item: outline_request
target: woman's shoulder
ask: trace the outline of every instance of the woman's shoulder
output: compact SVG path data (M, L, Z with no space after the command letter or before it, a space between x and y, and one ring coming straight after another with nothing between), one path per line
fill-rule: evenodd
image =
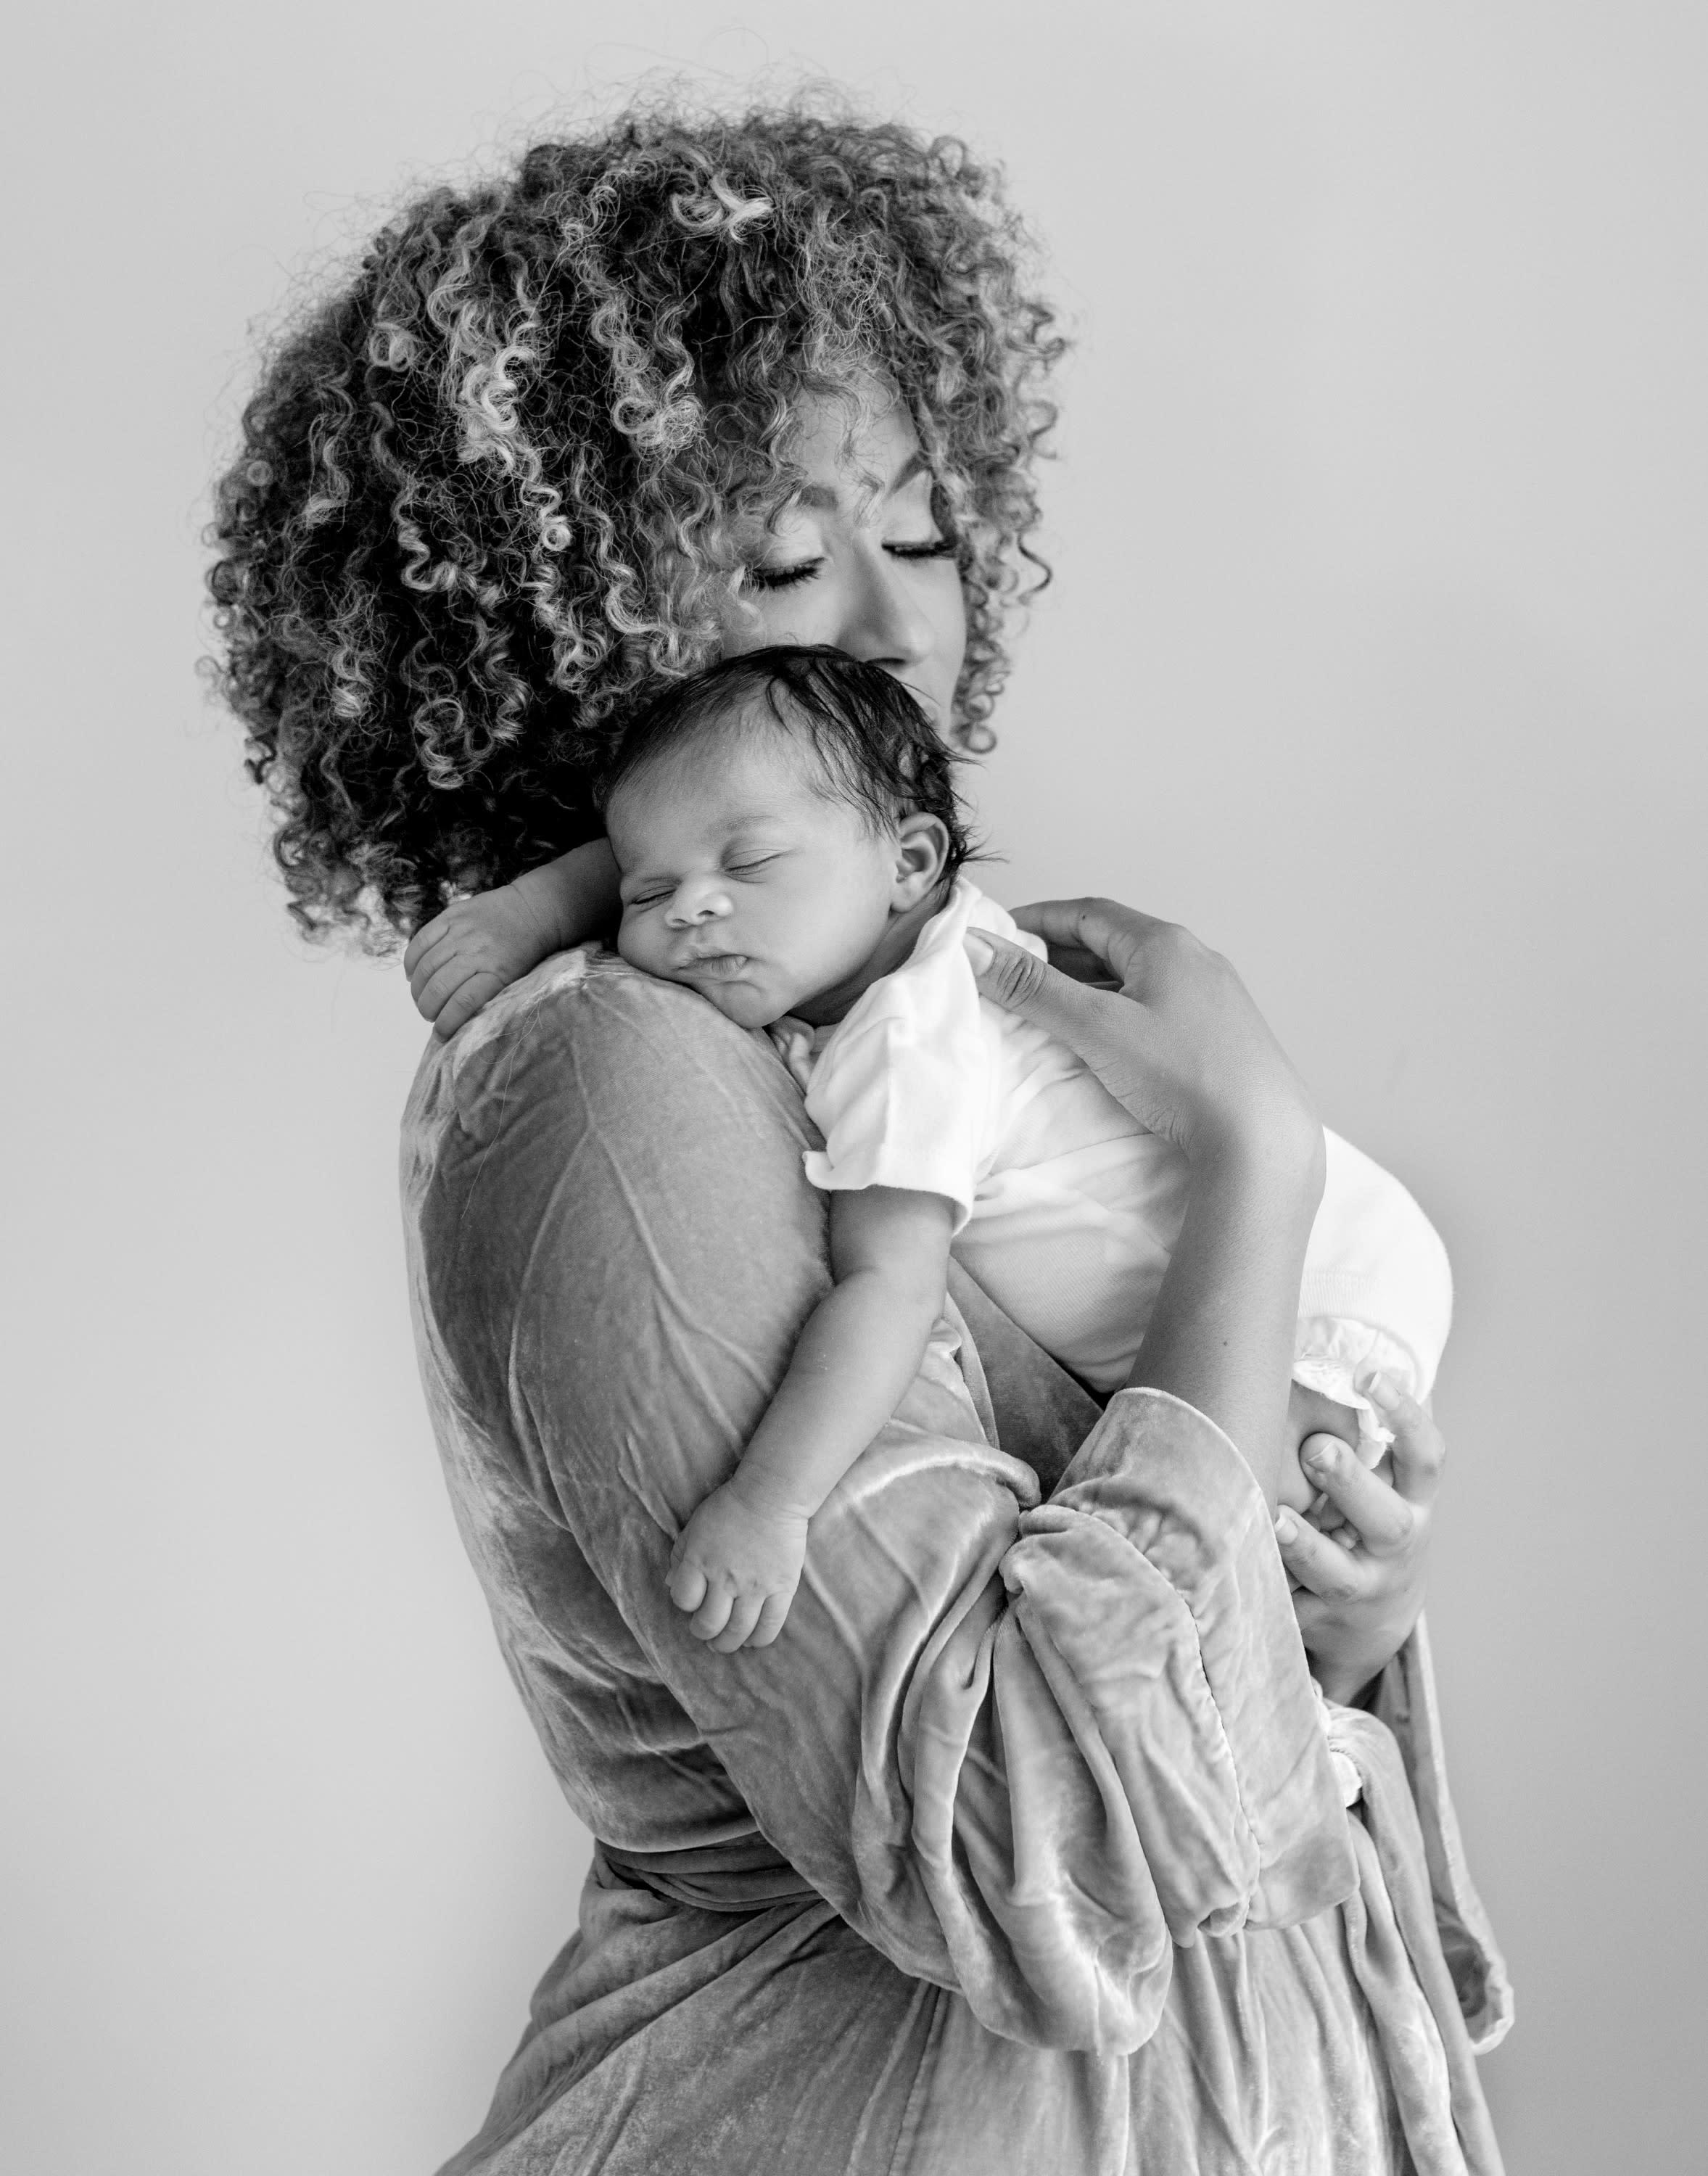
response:
M438 1131L449 1125L476 1139L487 1139L543 1098L579 1104L590 1112L631 1111L637 1124L688 1122L735 1097L750 1102L761 1125L766 1112L797 1133L802 1129L798 1092L764 1036L735 1025L695 993L645 975L604 948L588 944L553 956L505 988L449 1042L430 1042L418 1069L405 1119L405 1134Z

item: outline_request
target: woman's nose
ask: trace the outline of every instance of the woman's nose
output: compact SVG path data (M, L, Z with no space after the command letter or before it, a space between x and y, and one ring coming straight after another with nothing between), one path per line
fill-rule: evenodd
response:
M902 563L890 558L875 541L856 552L843 625L832 639L834 645L863 661L891 666L917 664L930 655L935 639L933 623L914 592Z

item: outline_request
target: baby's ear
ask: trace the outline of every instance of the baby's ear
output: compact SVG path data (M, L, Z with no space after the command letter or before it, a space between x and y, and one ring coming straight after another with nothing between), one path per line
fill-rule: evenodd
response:
M910 908L926 897L940 880L948 858L950 843L947 829L940 817L917 812L902 818L898 831L894 905L898 911Z

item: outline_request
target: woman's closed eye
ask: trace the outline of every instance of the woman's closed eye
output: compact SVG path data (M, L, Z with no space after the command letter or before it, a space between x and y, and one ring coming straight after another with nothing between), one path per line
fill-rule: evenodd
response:
M803 585L821 571L826 563L824 554L785 566L751 565L746 571L746 580L752 588L769 593ZM927 561L954 556L956 547L953 538L939 537L931 540L909 543L888 543L883 548L890 558L907 562Z

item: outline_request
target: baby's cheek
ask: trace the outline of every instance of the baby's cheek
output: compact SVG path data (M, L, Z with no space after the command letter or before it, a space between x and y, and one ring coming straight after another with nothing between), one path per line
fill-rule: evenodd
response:
M650 973L659 972L656 945L647 941L651 934L645 920L626 914L619 925L616 940L616 949L622 958L641 971Z

